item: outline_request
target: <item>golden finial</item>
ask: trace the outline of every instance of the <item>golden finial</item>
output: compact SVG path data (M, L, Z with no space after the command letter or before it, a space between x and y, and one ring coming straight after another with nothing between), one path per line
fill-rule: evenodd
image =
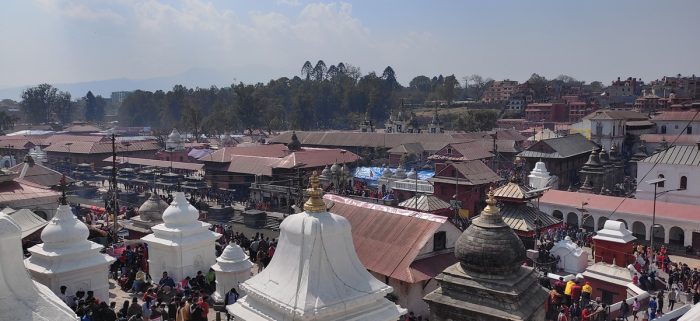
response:
M484 208L483 213L486 214L498 214L499 210L497 206L496 205L497 201L494 197L494 189L492 185L487 195L487 201L486 199L487 206Z
M307 212L326 212L326 206L322 198L323 191L320 186L320 180L317 172L315 170L310 177L310 186L307 190L309 198L304 205L304 210Z

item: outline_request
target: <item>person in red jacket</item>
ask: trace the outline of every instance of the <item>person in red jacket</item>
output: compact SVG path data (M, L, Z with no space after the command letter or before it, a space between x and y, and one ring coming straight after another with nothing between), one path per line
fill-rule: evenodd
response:
M589 307L587 307L583 309L581 315L581 321L591 321L591 313L589 309Z
M581 286L579 281L577 280L573 286L571 288L571 296L572 302L578 302L580 299L582 290L582 286Z

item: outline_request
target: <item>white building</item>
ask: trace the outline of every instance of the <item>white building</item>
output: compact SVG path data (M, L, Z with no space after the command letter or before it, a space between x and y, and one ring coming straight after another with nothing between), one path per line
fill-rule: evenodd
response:
M557 189L559 185L558 177L551 175L547 169L544 162L538 161L533 169L528 176L528 180L529 186L535 189L542 189L546 187L550 187L553 189Z
M567 224L582 227L590 231L597 231L603 228L605 223L609 219L620 221L640 240L650 240L652 221L658 226L654 229L655 242L671 244L678 246L691 246L696 250L700 250L700 244L695 240L700 240L700 222L697 218L697 213L700 213L700 206L695 205L657 201L654 216L654 206L652 200L637 199L555 190L548 190L540 199L540 209L544 212L555 217L563 219Z
M232 305L227 306L227 310L234 315L236 320L249 321L268 320L361 321L396 321L405 311L385 298L392 288L375 279L360 262L353 246L350 223L342 217L328 212L325 204L321 198L322 191L318 177L314 174L311 178L310 198L304 205L305 212L289 216L282 222L278 248L269 265L263 271L241 285L247 294Z
M695 135L700 134L700 116L697 111L664 111L657 115L651 120L656 126L655 134L662 134L677 135L681 134L686 135Z
M217 302L224 302L226 294L230 289L235 288L242 296L245 292L240 289L239 284L247 281L250 277L253 264L241 247L234 243L229 243L220 256L215 260L218 262L211 267L215 271L216 277L216 290L211 297Z
M149 271L155 281L161 277L162 273L167 272L176 282L188 276L194 277L198 271L206 272L216 262L215 249L215 241L221 235L209 230L210 224L198 220L199 212L187 200L183 192L174 192L173 200L169 207L165 210L162 216L163 223L151 227L152 233L140 239L149 245Z
M649 185L646 181L663 177L666 181L658 184L657 191L657 201L700 205L700 144L688 146L673 146L666 150L657 153L637 162L637 176L639 181L637 186L636 199L653 200L654 196L654 185Z
M64 198L55 215L41 232L42 243L27 249L32 255L24 261L33 279L43 284L58 294L61 286L67 286L67 293L74 293L80 290L86 291L93 291L96 298L102 301L109 301L108 267L115 259L99 251L104 247L88 240L89 231L86 225L75 217L70 206L66 204Z
M27 321L47 320L56 321L78 321L79 319L71 309L55 294L47 287L37 281L33 281L22 263L21 230L8 215L0 212L0 320Z
M654 125L648 121L648 117L640 113L631 111L619 110L602 109L594 112L582 118L590 122L590 140L600 144L608 151L614 143L622 150L627 132L627 122L636 122L647 121L650 128Z

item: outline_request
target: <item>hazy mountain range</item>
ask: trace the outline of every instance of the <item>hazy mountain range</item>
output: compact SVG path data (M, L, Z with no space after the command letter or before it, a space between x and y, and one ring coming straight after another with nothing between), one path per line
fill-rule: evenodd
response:
M278 70L274 71L267 67L258 65L238 68L234 70L215 70L199 68L193 68L176 75L143 79L120 78L72 83L52 84L60 90L70 92L74 100L85 95L89 90L96 94L108 98L113 91L130 91L138 89L151 91L160 90L168 91L178 84L188 87L201 87L208 88L212 86L224 87L241 81L245 83L266 82L270 79L294 75L285 75ZM0 89L0 99L11 99L19 101L23 90L29 87L38 85L38 83L19 87L5 88Z

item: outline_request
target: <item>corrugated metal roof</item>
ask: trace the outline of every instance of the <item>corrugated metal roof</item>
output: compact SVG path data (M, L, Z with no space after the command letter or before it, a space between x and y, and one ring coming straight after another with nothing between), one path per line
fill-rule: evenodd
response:
M23 162L9 169L20 174L18 178L19 178L32 183L48 187L58 186L63 176L63 174L37 163L33 163ZM66 182L68 183L75 182L72 178L66 176Z
M22 209L13 212L8 216L20 227L21 231L22 238L26 237L45 226L48 222L28 209Z
M647 116L638 112L623 110L600 109L582 118L585 119L608 119L631 120L647 120L648 118Z
M700 135L682 135L680 136L676 135L654 134L643 134L640 136L640 140L649 143L658 143L664 140L667 142L672 142L676 145L694 145L700 141Z
M700 166L700 149L694 145L675 145L666 150L656 153L640 161L643 163L654 163L674 165Z
M484 159L493 157L494 155L485 148L480 141L474 140L473 141L457 143L451 143L444 147L437 153L429 157L429 159L438 160L450 160L467 161ZM447 152L448 148L456 152L461 156L449 154Z
M103 154L112 152L112 146L111 142L71 141L57 142L49 146L44 149L45 152L52 152L76 154ZM129 152L150 150L155 151L160 149L159 145L154 141L134 141L128 146L120 144L115 145L116 152Z
M433 236L440 226L448 223L446 218L441 216L358 201L336 195L326 194L323 199L332 202L329 212L343 216L350 222L354 245L359 258L365 267L373 272L409 283L415 283L426 279L423 273L415 276L411 267L420 251Z
M432 212L448 208L450 208L450 204L433 195L420 195L412 197L400 203L399 202L399 206L404 208L426 212Z
M453 177L445 176L435 176L427 180L434 182L449 183L453 184L457 183L461 185L479 185L497 182L503 179L494 172L480 160L473 160L471 161L456 162L447 166L452 166L462 175L458 180Z
M543 140L536 143L531 146L526 150L518 154L519 157L532 158L566 158L590 152L596 145L580 134L573 134L563 137L555 138Z
M514 199L525 200L533 197L527 193L532 190L532 188L512 182L511 182L498 188L494 190L494 197L498 199Z
M380 147L393 148L403 144L410 143L424 142L433 143L444 142L448 143L464 141L466 139L455 139L451 135L447 134L417 133L394 133L372 132L339 131L317 132L309 132L297 131L296 134L302 145L319 146L350 147ZM288 131L269 139L269 143L281 143L288 144L291 140L292 131Z
M549 227L560 223L559 220L527 204L513 205L506 204L501 207L500 212L505 222L514 230L525 232L533 232L537 226L537 220L538 218L541 222L540 228Z

